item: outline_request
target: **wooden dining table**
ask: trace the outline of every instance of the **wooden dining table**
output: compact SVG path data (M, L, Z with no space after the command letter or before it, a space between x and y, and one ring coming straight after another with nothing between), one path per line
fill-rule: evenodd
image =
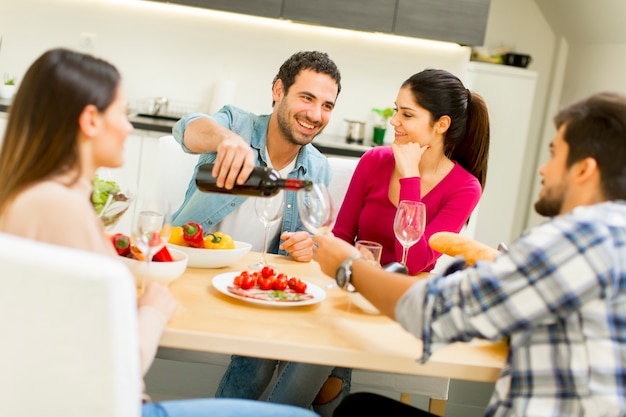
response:
M250 270L249 265L260 259L261 253L249 252L240 260L227 267L214 269L188 268L182 276L169 285L179 305L160 342L160 347L189 351L231 354L395 373L487 382L496 381L504 365L508 349L504 343L477 341L451 344L436 350L429 360L423 364L418 361L422 354L422 342L402 328L398 323L383 315L365 313L351 301L348 293L331 284L335 281L322 273L317 262L300 263L280 255L267 255L267 259L278 272L297 277L324 290L326 294L324 299L309 306L296 303L278 303L274 306L258 305L220 292L211 284L214 278L230 272Z

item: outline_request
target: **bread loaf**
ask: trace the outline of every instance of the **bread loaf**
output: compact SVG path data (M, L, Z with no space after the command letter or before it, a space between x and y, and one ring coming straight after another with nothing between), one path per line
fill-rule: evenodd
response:
M468 264L472 265L478 260L486 260L493 261L499 252L495 249L489 246L475 240L459 234L451 232L438 232L430 236L428 243L431 248L448 256L455 257L460 255L464 256Z

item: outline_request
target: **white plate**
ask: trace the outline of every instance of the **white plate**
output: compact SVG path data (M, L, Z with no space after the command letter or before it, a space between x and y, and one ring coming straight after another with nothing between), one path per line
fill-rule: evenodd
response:
M255 304L276 307L295 307L309 305L318 303L325 299L326 293L323 289L318 286L307 281L303 280L307 285L306 293L313 295L312 299L297 302L273 301L267 301L240 296L232 293L228 290L228 286L233 284L234 278L242 272L229 272L215 276L212 281L212 285L220 292L231 297Z

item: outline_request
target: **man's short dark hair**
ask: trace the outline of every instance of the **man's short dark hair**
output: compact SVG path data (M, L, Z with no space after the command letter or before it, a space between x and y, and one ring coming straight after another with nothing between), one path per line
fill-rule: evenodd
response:
M587 158L592 158L596 160L601 176L601 188L604 195L608 200L626 199L626 96L616 93L605 92L595 94L563 109L554 118L554 122L557 128L565 125L564 139L569 147L568 158L566 162L568 167L577 162Z
M316 51L302 51L294 54L283 63L280 68L272 83L272 87L278 79L281 79L284 87L285 93L286 94L295 81L296 76L303 70L312 70L318 73L329 75L332 79L336 81L338 88L338 95L341 90L341 75L335 63L330 58L327 53Z

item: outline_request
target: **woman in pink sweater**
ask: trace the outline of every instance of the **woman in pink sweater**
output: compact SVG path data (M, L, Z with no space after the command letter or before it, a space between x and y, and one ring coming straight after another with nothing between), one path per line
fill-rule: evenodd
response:
M393 222L399 200L422 201L426 206L427 219L425 234L409 251L407 266L411 275L432 270L437 259L441 254L430 249L427 242L431 234L442 231L460 232L479 200L485 184L489 143L489 121L486 105L480 96L467 90L458 78L447 71L428 69L414 75L402 84L396 99L396 113L391 120L395 133L395 140L391 146L376 147L365 153L359 162L351 181L333 231L336 236L353 244L357 240L371 240L383 244L382 264L401 260L402 249L393 232Z
M132 129L127 117L127 102L120 84L120 76L116 68L104 61L91 56L63 49L54 49L45 53L30 66L12 103L0 154L0 231L44 242L81 249L111 257L111 262L120 262L91 204L92 179L98 167L119 167L123 162L124 141ZM239 399L198 399L155 403L136 392L143 417L254 417L314 417L314 413L296 407ZM147 372L155 356L161 335L177 304L166 286L154 282L138 300L139 354L143 375Z
M393 145L373 148L362 156L353 175L333 231L334 235L352 244L359 240L377 241L383 245L381 265L402 260L402 246L394 236L393 223L398 203L403 200L420 201L426 205L426 228L423 237L408 250L407 267L411 275L432 270L441 254L428 247L428 240L432 234L442 231L460 232L479 200L486 180L489 144L489 118L485 102L479 94L470 92L456 76L444 70L428 69L411 76L401 85L395 102L396 112L391 121L395 134ZM351 369L335 368L319 392L316 402L334 407L349 390Z

